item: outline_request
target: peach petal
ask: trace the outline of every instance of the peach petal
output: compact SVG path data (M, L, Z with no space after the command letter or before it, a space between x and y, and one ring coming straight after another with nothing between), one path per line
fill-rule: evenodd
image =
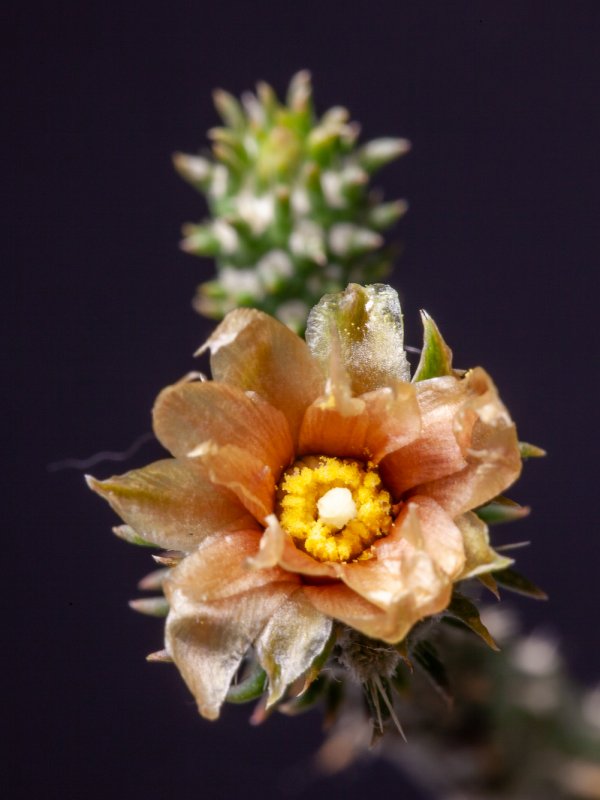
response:
M154 430L161 443L177 457L185 457L206 441L211 441L220 446L228 444L244 448L257 460L269 466L274 475L279 475L289 464L293 456L293 445L287 421L282 413L256 395L251 397L238 387L214 382L180 382L161 391L154 407Z
M333 624L331 618L324 615L315 608L299 589L292 594L278 607L260 635L255 644L259 660L269 678L269 692L267 708L280 699L289 685L309 669L315 658L321 653L329 638Z
M275 582L288 581L299 583L299 577L288 574L278 566L260 570L251 569L248 565L248 561L259 549L260 533L255 530L242 530L222 535L216 535L206 539L200 548L188 556L170 573L164 584L164 591L172 605L176 593L182 594L191 603L219 600L253 590L260 586Z
M420 511L414 503L405 509L391 533L373 546L374 557L368 560L339 565L339 576L347 586L386 612L400 604L426 605L450 580L426 547L426 533L420 525Z
M212 375L215 380L255 392L284 413L290 425L292 436L296 440L305 408L323 392L323 378L319 368L312 358L304 341L277 320L259 311L252 309L238 309L229 313L200 350L210 350Z
M422 547L442 571L451 579L456 579L463 569L465 562L465 551L461 532L457 525L438 503L427 497L413 496L400 514L394 525L394 535L410 537L409 528L413 530L418 526L418 536ZM380 558L387 558L387 540L390 536L380 540L378 553Z
M465 381L448 376L423 381L414 385L421 416L421 433L415 440L384 458L380 465L381 475L387 488L398 498L407 490L426 482L458 471L465 467L467 462L456 436L454 427L455 417L461 406L465 402L468 386Z
M290 572L315 577L326 577L333 578L337 577L336 565L318 561L296 547L290 536L284 531L275 515L271 515L265 519L267 525L260 542L260 548L258 554L250 558L251 565L256 568L272 567L278 565Z
M245 508L262 524L267 516L273 512L275 495L275 478L270 468L242 448L232 445L219 446L209 440L190 453L191 466L199 462L207 471L213 484L227 488L234 494Z
M414 385L396 381L393 386L380 389L361 396L369 417L369 425L365 438L365 449L374 463L378 464L385 456L394 451L407 446L417 438L421 431L421 416Z
M326 402L319 400L311 405L306 411L302 423L299 436L298 451L300 455L316 454L346 458L354 458L361 459L366 457L366 438L370 422L369 416L365 407L360 413L349 416L343 415L338 409L326 407Z
M466 376L473 394L457 416L455 424L457 439L465 451L466 465L459 471L417 487L418 494L431 496L453 517L484 504L503 492L519 477L522 465L515 426L498 396L494 385L488 375L478 367Z
M343 414L323 397L307 408L301 427L298 448L299 454L319 454L350 458L367 459L376 464L389 453L412 442L418 437L421 428L420 415L414 386L407 383L397 383L392 387L381 388L354 398L354 402L360 403L352 414Z
M372 604L343 584L327 586L305 586L303 591L313 605L324 614L342 622L372 638L381 640L394 644L402 640L414 625L423 617L440 611L448 605L451 594L451 584L441 588L439 594L424 606L416 609L410 597L385 611Z
M192 551L210 534L254 527L257 531L259 527L234 494L224 487L212 485L206 468L174 459L169 459L153 463L143 468L101 481L88 477L88 485L106 500L121 518L146 540L166 549Z
M427 498L418 498L403 509L390 534L373 545L373 559L336 565L339 576L347 587L381 611L386 619L372 624L379 626L379 636L387 641L398 641L420 619L444 608L448 603L451 591L452 579L460 573L465 560L461 532L443 510Z

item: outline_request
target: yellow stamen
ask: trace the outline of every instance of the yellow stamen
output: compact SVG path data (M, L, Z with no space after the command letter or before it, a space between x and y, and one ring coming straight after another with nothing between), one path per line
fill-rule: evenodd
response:
M388 533L392 523L390 494L381 487L381 480L375 468L352 460L325 457L303 459L292 466L284 475L280 484L280 521L282 526L305 551L320 561L343 562L368 557L367 550L376 539Z

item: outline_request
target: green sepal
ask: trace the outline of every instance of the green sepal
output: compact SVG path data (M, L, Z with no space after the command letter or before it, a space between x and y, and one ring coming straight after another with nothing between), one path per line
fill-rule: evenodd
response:
M158 597L144 598L133 599L129 601L129 607L136 612L151 616L162 618L166 617L169 611L169 604L167 600L163 595Z
M310 691L310 687L318 678L322 669L327 662L336 643L338 632L338 627L334 625L331 633L321 652L314 659L306 675L304 688L300 696L302 696Z
M168 568L163 567L163 568L158 569L151 572L142 578L138 583L138 589L145 591L162 591L163 584L166 577L170 571Z
M208 189L213 178L213 166L209 160L200 156L194 156L178 152L173 155L172 159L176 170L181 176L185 180L198 191L204 194Z
M154 548L159 546L146 540L137 533L128 525L121 525L113 528L112 531L118 538L130 544L143 547Z
M489 525L497 524L514 521L526 517L530 512L530 508L526 506L522 506L506 497L500 495L485 505L475 509L474 513L484 522Z
M164 650L156 651L151 653L146 656L146 661L152 663L173 663L173 658L169 655L168 651L163 649Z
M253 701L258 698L265 692L267 684L267 674L261 667L257 666L244 680L230 687L226 696L226 702L237 704L241 704Z
M412 379L413 383L441 376L452 375L452 352L445 342L435 322L426 311L422 310L421 316L424 332L424 342L419 363Z
M328 678L321 673L316 679L312 681L306 690L299 695L278 706L277 710L287 715L292 716L303 713L311 709L320 700L324 693L328 683Z
M221 253L222 246L219 240L215 234L211 225L203 225L185 224L182 229L185 238L181 242L181 249L187 252L203 256L215 256Z
M545 450L533 444L526 442L519 442L519 449L521 457L524 461L530 458L537 458L546 456L547 454Z
M483 573L476 576L477 580L496 597L497 600L500 600L500 596L496 580L491 573Z
M479 611L473 602L466 597L455 591L448 607L444 613L462 623L481 638L490 648L496 651L500 649L486 627L481 620Z
M376 139L369 142L359 149L357 155L359 163L367 172L372 173L408 152L410 148L410 144L406 139L389 137Z
M413 672L413 665L410 656L409 646L407 637L400 642L393 646L399 654L404 664L409 670L411 672Z
M497 583L502 587L513 592L540 600L547 600L548 596L543 590L517 571L511 568L508 568L494 573L494 577Z
M162 551L160 554L153 554L152 557L155 562L165 567L170 568L177 566L183 559L185 555L182 551L172 550Z
M383 231L395 224L406 212L408 208L406 201L400 200L380 204L374 207L369 211L368 220L369 224L377 231Z
M448 675L444 665L440 658L436 649L432 643L426 640L421 640L416 644L412 650L412 654L416 663L419 665L435 689L448 704L452 703L453 698L450 686Z
M246 121L243 109L237 99L227 92L221 89L216 89L213 93L213 101L216 109L225 124L230 127L239 130L244 130L246 126Z

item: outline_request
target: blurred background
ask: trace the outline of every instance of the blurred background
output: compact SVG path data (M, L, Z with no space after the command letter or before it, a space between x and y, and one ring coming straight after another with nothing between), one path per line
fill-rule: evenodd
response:
M16 449L20 475L7 481L7 535L18 551L7 560L11 578L8 659L16 665L16 682L7 685L14 753L11 783L15 797L74 798L288 798L357 797L379 790L417 800L424 796L384 762L372 762L330 779L318 776L311 763L322 733L318 714L292 720L275 716L259 729L248 727L249 707L227 708L218 724L202 721L174 667L146 664L144 655L161 647L161 622L128 611L137 580L153 567L148 552L126 546L109 532L117 517L84 487L82 469L54 468L66 458L85 459L103 450L124 451L150 428L150 407L160 388L202 365L191 358L212 327L190 309L195 286L212 275L211 264L178 251L179 225L205 215L203 200L173 172L171 153L206 148L205 131L217 123L210 92L219 85L237 95L264 78L282 94L297 69L312 70L318 112L340 103L363 125L364 139L386 135L409 137L414 149L377 177L388 198L406 197L411 209L394 234L404 245L392 281L401 292L409 345L420 345L419 307L432 313L454 351L457 366L483 365L491 371L524 439L547 448L549 458L529 464L512 497L534 508L530 519L497 530L496 544L531 539L531 547L518 552L518 567L549 592L549 603L514 599L525 628L558 636L575 677L591 685L600 675L598 541L598 342L597 329L599 171L600 3L476 2L235 3L67 3L22 2L5 16L3 37L10 63L3 76L12 125L5 153L15 188L5 192L9 222L7 271L18 280L8 293L4 352L15 355L16 373L7 385L9 430L21 440L4 454L8 468ZM148 442L125 463L102 462L88 470L101 478L159 457L159 445Z

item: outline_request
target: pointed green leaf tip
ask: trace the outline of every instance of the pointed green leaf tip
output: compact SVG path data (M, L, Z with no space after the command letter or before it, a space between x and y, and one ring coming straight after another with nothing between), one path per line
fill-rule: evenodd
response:
M475 605L466 597L457 592L454 592L451 602L445 613L449 616L460 621L475 633L492 649L498 651L499 648L486 627L481 620L479 611ZM496 573L496 576L501 573Z
M531 444L527 442L519 442L519 447L521 458L525 460L529 458L537 458L546 456L546 451L539 447L535 445Z
M349 377L353 393L359 394L384 386L390 386L397 380L408 381L410 377L409 367L404 350L403 321L398 295L391 287L381 284L365 286L350 283L345 291L324 296L311 311L308 319L306 341L313 355L327 372L333 352L339 350L342 365Z
M140 598L128 601L131 609L145 615L159 617L166 617L169 610L169 604L165 597Z
M502 587L509 590L535 599L544 600L548 599L547 594L540 588L527 578L512 568L508 568L494 573L494 577L497 583Z
M475 514L483 521L487 524L491 525L514 521L526 517L530 512L530 507L522 506L506 497L502 496L498 496L488 503L476 509Z
M435 322L426 311L422 310L421 315L424 332L424 342L420 360L413 378L413 383L428 379L453 374L452 367L452 352L445 342Z

